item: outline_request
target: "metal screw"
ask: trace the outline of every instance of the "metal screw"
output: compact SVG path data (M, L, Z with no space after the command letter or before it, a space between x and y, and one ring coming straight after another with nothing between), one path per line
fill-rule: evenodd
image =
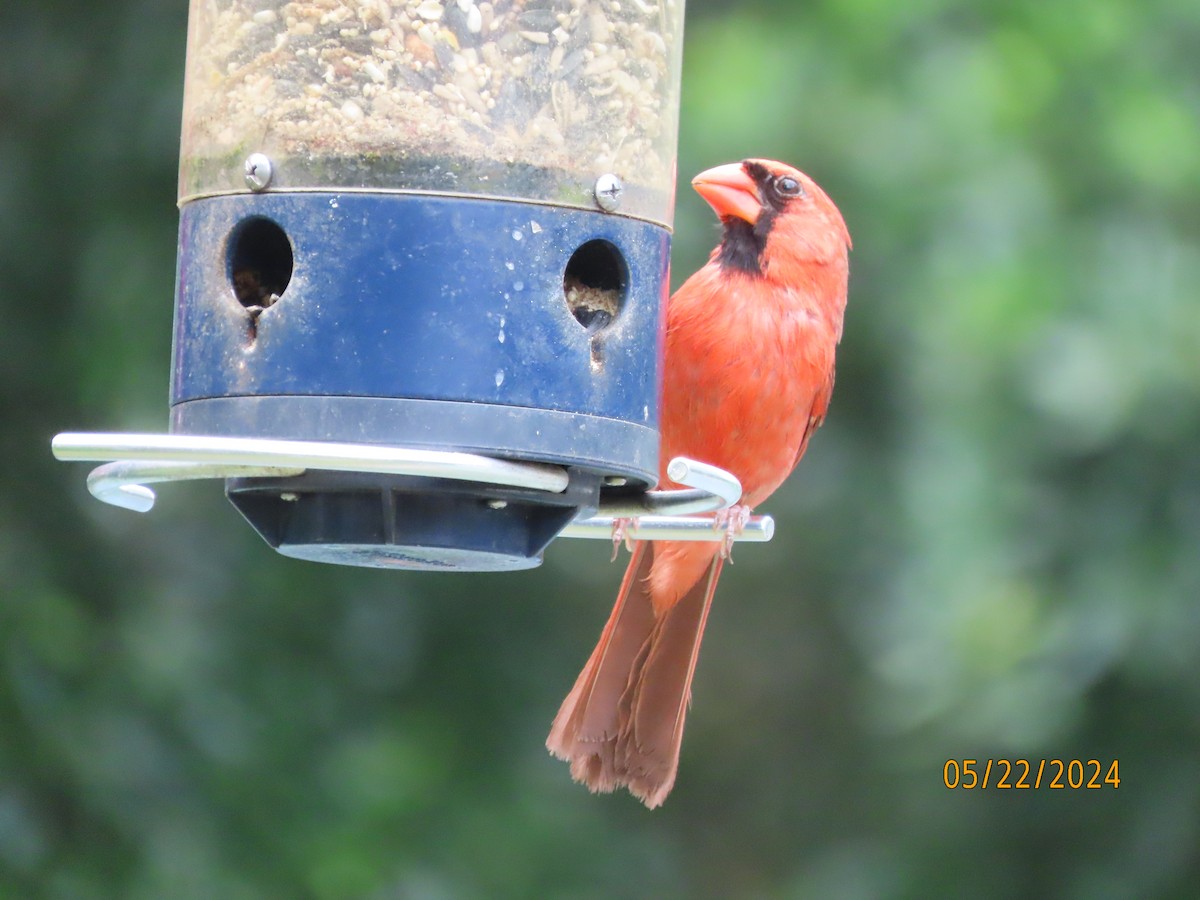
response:
M265 190L270 183L273 175L273 165L269 157L262 153L256 152L247 157L244 164L244 178L247 185L252 191L259 192Z
M597 203L601 209L607 212L614 212L619 207L624 188L620 178L616 174L607 173L600 176L596 181L593 192Z

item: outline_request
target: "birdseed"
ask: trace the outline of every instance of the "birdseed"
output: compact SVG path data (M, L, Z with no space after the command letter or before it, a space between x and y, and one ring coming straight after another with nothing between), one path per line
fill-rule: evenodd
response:
M307 188L420 189L507 196L593 208L592 186L600 173L616 173L627 187L619 212L670 222L673 189L683 0L359 0L192 0L187 63L180 198L244 189L241 163L250 152L265 152L276 165L272 189Z

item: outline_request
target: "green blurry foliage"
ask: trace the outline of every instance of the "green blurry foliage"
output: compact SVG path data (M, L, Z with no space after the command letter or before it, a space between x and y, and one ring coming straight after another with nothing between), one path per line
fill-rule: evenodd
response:
M99 506L85 494L82 469L53 462L47 444L56 430L162 430L165 419L176 213L173 204L186 13L183 3L17 3L0 7L0 752L0 895L18 897L654 897L1185 896L1200 872L1200 324L1195 285L1200 284L1200 6L1178 0L1030 2L689 3L674 266L676 283L705 260L718 229L685 178L704 167L749 156L779 157L809 171L840 204L854 237L850 304L832 413L793 480L768 505L779 526L772 545L740 547L711 617L677 790L651 815L626 796L589 797L541 747L549 721L598 633L621 575L600 546L562 541L537 572L489 576L409 575L299 564L269 552L209 484L171 487L148 518ZM946 791L941 767L961 758L1119 758L1118 790Z

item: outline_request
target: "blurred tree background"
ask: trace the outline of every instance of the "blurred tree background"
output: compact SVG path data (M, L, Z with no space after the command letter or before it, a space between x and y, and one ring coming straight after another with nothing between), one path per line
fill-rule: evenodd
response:
M84 467L53 462L48 443L57 430L165 430L177 209L174 204L186 15L184 0L5 0L0 11L0 895L8 897L663 897L1192 896L1200 871L1200 4L1185 1L917 2L689 2L679 172L754 155L787 159L812 174L841 205L854 236L850 305L832 414L796 476L768 505L779 526L774 544L743 547L722 581L700 665L679 782L665 808L650 814L627 795L590 797L542 747L547 727L605 619L622 570L593 542L558 542L541 569L519 574L442 576L321 567L270 552L210 484L170 487L149 517L101 506L85 493ZM1119 759L1119 789L948 791L941 782L947 758ZM677 215L675 281L701 264L718 230L683 176Z

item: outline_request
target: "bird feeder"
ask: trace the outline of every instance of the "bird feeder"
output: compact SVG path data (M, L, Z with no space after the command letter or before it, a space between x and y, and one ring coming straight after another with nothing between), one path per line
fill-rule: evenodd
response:
M339 564L492 571L532 566L559 532L603 534L614 516L697 511L736 503L740 489L730 475L681 460L672 472L697 491L650 492L658 479L658 390L674 190L683 0L436 0L344 3L337 0L191 0L179 180L180 223L170 395L170 435L60 435L54 446L60 457L115 460L92 473L92 493L123 505L149 508L149 481L221 476L233 504L272 546L290 556ZM699 526L647 519L638 524L642 537L681 536ZM769 522L743 537L769 537Z

